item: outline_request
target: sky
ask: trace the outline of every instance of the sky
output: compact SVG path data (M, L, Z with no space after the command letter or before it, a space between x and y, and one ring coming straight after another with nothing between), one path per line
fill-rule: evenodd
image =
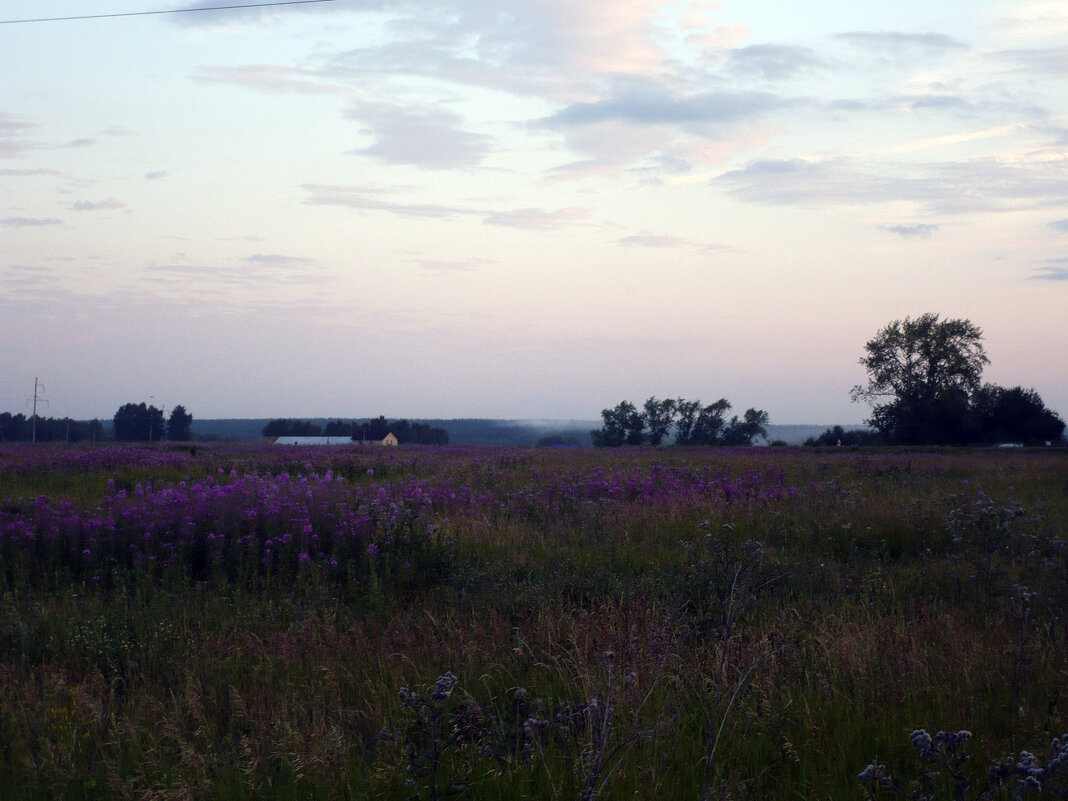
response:
M1036 389L1049 407L1068 417L1068 9L1063 0L859 3L854 0L680 0L342 0L260 8L9 24L8 20L190 9L189 0L5 0L0 6L0 402L0 411L25 412L39 377L46 416L109 419L124 402L182 405L197 418L283 416L596 419L603 408L656 395L763 408L774 424L861 422L870 410L849 400L850 387L867 382L859 360L866 342L890 322L931 312L979 325L990 361L984 380Z

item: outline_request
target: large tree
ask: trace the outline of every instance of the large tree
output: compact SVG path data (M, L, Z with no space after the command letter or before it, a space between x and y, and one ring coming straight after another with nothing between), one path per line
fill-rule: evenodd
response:
M854 401L863 400L872 403L872 415L868 422L890 441L900 443L953 443L966 441L969 435L969 405L971 396L980 389L983 366L989 363L982 344L982 329L965 319L942 319L936 314L925 314L914 320L907 318L890 323L865 344L865 356L859 361L868 372L869 380L866 387L856 386L851 393Z
M769 414L765 411L752 408L746 410L742 419L734 416L724 430L720 439L724 445L750 446L755 438L760 437L767 438L766 426L769 421Z
M173 441L180 441L184 442L192 439L191 427L193 420L192 414L188 413L182 404L175 406L169 418L167 428L168 438Z
M675 411L675 401L671 399L658 400L655 396L651 396L643 405L644 413L644 423L648 431L646 438L649 444L659 446L670 432L674 423Z
M702 414L703 408L700 400L686 400L682 398L678 398L675 403L676 419L676 444L686 444L692 442L699 418Z
M730 402L724 397L714 403L701 407L694 425L691 436L687 439L680 439L677 444L713 445L720 444L721 435L726 426L725 415L732 408Z
M600 446L615 447L623 445L639 445L643 443L645 422L643 417L634 404L628 401L623 401L612 409L604 409L601 413L604 424L602 428L591 432L591 436L595 445Z

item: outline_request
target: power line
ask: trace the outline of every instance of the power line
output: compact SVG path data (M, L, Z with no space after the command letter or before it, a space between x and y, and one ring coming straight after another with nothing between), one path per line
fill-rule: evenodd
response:
M0 20L0 25L83 20L111 18L199 12L254 8L259 8L333 2L337 0L272 0L271 2L176 9L170 9L150 11L126 12L28 19Z

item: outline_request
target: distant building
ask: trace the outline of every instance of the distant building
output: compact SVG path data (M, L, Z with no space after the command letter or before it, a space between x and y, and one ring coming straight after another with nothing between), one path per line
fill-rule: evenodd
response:
M399 441L395 435L391 432L389 432L380 440L371 438L359 440L354 440L355 444L360 445L395 447L399 445Z
M280 445L298 445L317 446L350 445L354 444L350 436L283 436L275 439L275 444Z
M395 447L399 445L399 441L391 431L382 439L353 440L350 436L285 436L276 438L274 444L279 445L332 446L345 445L361 445Z

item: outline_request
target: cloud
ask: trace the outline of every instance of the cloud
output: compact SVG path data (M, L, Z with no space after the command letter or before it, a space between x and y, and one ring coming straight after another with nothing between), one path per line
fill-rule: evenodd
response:
M19 228L24 227L35 227L57 225L62 224L62 221L54 218L37 218L13 217L9 218L0 219L0 225Z
M933 94L915 97L914 99L906 98L904 99L910 106L914 110L929 109L946 110L959 110L970 106L969 101L958 95L940 94L938 95Z
M1061 231L1068 232L1068 219L1061 219L1049 223L1049 226L1056 230Z
M126 204L114 198L109 198L105 200L96 202L86 201L79 201L74 203L71 208L75 211L96 211L126 208Z
M756 161L746 167L725 173L714 180L715 184L725 186L734 197L749 202L775 205L877 202L902 198L893 189L907 185L907 179L860 175L842 161L822 162L794 159ZM907 196L916 196L922 189L910 187Z
M256 254L241 260L242 264L236 266L175 263L150 265L144 269L150 282L190 289L190 278L204 279L218 284L235 286L303 284L318 277L306 269L314 260L271 254Z
M495 264L491 259L473 258L461 260L452 260L421 257L414 260L421 268L430 272L439 273L471 272L485 266Z
M159 180L168 177L170 173L167 171L152 171L144 174L145 180L152 181Z
M383 211L406 217L445 219L477 213L474 209L439 204L399 203L381 199L375 195L389 194L395 191L372 188L330 185L307 184L302 187L310 196L303 202L313 205L333 205L368 211Z
M96 144L97 140L93 138L79 138L71 141L67 144L68 147L75 148L81 148L91 146Z
M19 138L40 127L38 123L32 122L5 112L0 112L0 158L15 158L23 156L28 150L42 148L43 144L36 141Z
M502 226L523 230L552 230L567 226L588 217L589 213L586 209L575 207L570 207L552 211L535 208L524 208L507 211L490 213L483 220L484 224Z
M835 38L849 43L865 50L878 52L882 54L892 54L901 58L909 58L919 52L932 53L969 50L968 44L944 34L930 32L926 33L916 33L892 31L855 31L836 34Z
M347 112L347 116L362 123L361 133L372 137L376 141L371 146L351 150L349 154L371 156L387 163L412 165L430 169L443 169L477 166L489 151L490 138L464 130L460 126L461 119L457 114L441 109L421 109L381 103L356 102Z
M628 247L641 247L659 249L676 249L693 248L708 251L719 251L728 250L726 246L708 243L701 243L682 237L667 235L638 234L624 237L616 240L618 244Z
M663 13L661 0L586 0L580 4L567 0L500 0L488 5L482 0L432 0L416 2L390 2L388 31L393 40L383 45L356 48L339 54L327 65L330 74L361 80L370 75L413 75L459 84L495 88L522 96L538 96L555 102L570 102L595 92L605 76L640 75L656 70L666 56L659 41L659 22Z
M315 95L334 95L343 94L350 90L327 79L322 72L279 65L263 64L239 67L229 66L211 66L201 67L194 80L207 83L225 83L271 94L292 93Z
M326 1L315 3L287 4L283 5L278 4L270 5L264 2L256 3L251 0L241 4L235 2L222 3L217 0L203 0L182 7L189 13L168 14L170 22L183 27L209 29L227 29L245 27L251 25L265 25L295 14L335 13L346 8L348 3ZM374 7L376 3L361 2L366 7ZM227 5L235 6L242 5L246 7L218 8ZM377 3L380 8L383 2Z
M618 243L625 246L637 246L653 248L673 249L686 247L690 244L688 240L680 237L661 235L632 235L617 240Z
M26 120L5 112L0 112L0 136L9 136L21 133L38 128L40 124Z
M660 0L591 0L578 4L565 0L502 0L488 5L484 0L369 0L359 3L324 3L320 13L348 12L367 22L367 35L353 31L353 48L336 52L319 48L296 66L263 64L207 67L198 72L198 80L221 81L262 91L336 95L349 101L346 115L361 127L350 153L389 164L443 170L479 167L508 144L468 120L465 109L492 108L529 134L556 134L571 153L560 157L555 178L613 174L640 169L648 181L736 158L739 152L788 139L802 125L842 128L846 114L923 113L936 126L939 117L971 117L982 114L1046 116L1046 112L1027 103L1029 92L1014 92L1001 73L991 76L991 51L976 52L964 41L939 31L855 30L833 35L832 47L840 53L846 44L883 59L893 58L909 71L907 80L891 82L871 67L853 65L847 84L853 97L778 92L766 85L839 68L826 54L802 43L770 42L736 46L745 31L715 27L717 10L708 5L667 9ZM474 105L476 92L488 88L510 93L508 102ZM291 11L237 11L228 18L261 22ZM185 14L181 24L206 25L214 14ZM955 59L942 74L926 68L933 58ZM696 40L708 31L721 40L706 49ZM794 112L820 115L800 121ZM427 97L448 99L436 105L427 104ZM710 145L731 142L711 155ZM825 138L833 149L833 130ZM895 126L882 124L890 136Z
M705 125L755 119L786 104L784 100L770 93L753 91L713 91L686 95L673 92L665 86L642 81L642 85L631 85L607 99L571 104L544 121L549 125L562 126L586 125L611 120L617 120L635 124Z
M274 65L218 66L201 69L197 79L226 82L268 92L333 93L353 99L346 115L361 125L360 133L370 139L349 152L388 163L440 170L480 166L497 147L497 141L472 128L454 107L426 106L424 88L433 86L436 95L464 101L473 97L468 89L494 88L551 109L526 131L562 130L567 146L583 157L559 172L572 176L594 172L610 173L658 160L665 165L694 163L702 142L738 133L726 129L760 122L767 113L803 102L730 86L738 75L779 80L822 64L815 51L792 45L759 45L737 51L732 74L712 75L704 67L678 60L664 48L664 8L659 0L591 0L577 5L567 0L501 0L488 11L484 0L374 1L350 6L382 32L368 45L333 54L317 52L299 68ZM697 28L682 28L684 38Z
M748 202L771 205L802 205L815 206L884 203L910 201L931 213L948 214L1035 209L1061 206L1068 195L1068 165L1045 162L1035 163L1002 161L994 159L927 164L885 163L880 165L856 164L847 159L820 161L795 159L757 161L743 168L719 175L713 182L738 199Z
M0 275L3 279L0 283L0 297L22 301L54 300L68 291L60 286L60 279L49 268L17 264L0 267Z
M729 67L732 72L743 77L756 77L768 80L784 80L825 67L826 63L812 50L806 47L774 44L760 44L734 49L729 53Z
M1031 276L1032 280L1059 281L1068 281L1068 258L1057 258L1047 260L1047 265L1039 269Z
M309 204L342 206L362 211L377 211L409 217L447 220L458 217L482 216L482 223L526 230L554 230L577 222L588 216L588 211L575 206L552 211L536 208L524 208L501 211L489 211L476 208L435 204L397 202L386 198L406 190L404 187L388 189L384 188L310 184L302 187L309 195L304 202Z
M248 263L272 267L288 267L306 265L314 263L314 260L306 257L296 257L277 254L266 254L256 253L241 260Z
M896 234L904 238L930 238L933 234L939 230L939 226L934 224L910 224L908 225L884 225L880 227L884 230Z
M33 168L31 169L0 169L0 176L11 177L17 177L52 176L62 176L61 171L41 168Z
M349 151L349 155L367 156L392 164L404 164L430 169L444 169L478 166L491 149L491 138L462 129L462 117L446 109L415 107L409 104L353 100L345 113L346 117L361 124L360 133L374 140L372 144ZM256 65L243 67L203 67L197 80L232 84L270 93L295 93L317 95L351 95L354 90L338 83L332 72L292 68L275 65Z
M1068 31L1068 14L1061 0L1018 0L1010 4L1003 4L1009 15L1001 18L995 23L995 28L1003 35L1010 39L1031 41L1062 38Z
M1038 48L1005 50L992 54L996 58L1014 64L1020 70L1030 74L1039 74L1061 79L1068 75L1068 47Z
M338 2L267 9L252 9L172 15L176 23L188 26L222 28L235 25L262 24L298 13L358 13L386 31L386 44L359 46L326 59L322 75L344 83L369 81L380 85L379 76L419 76L460 84L502 89L524 95L572 99L597 83L600 75L643 74L664 59L656 23L662 14L661 0L588 0L577 5L569 0L500 0L488 6L483 0L363 0L359 3Z

